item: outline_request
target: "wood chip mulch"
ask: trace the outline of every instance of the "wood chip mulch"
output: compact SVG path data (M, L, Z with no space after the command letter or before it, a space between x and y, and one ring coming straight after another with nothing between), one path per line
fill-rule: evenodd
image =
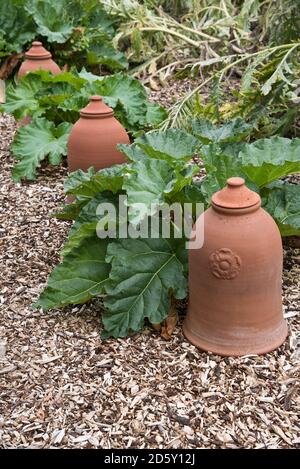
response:
M164 341L150 329L126 339L102 341L100 337L101 325L101 304L96 300L85 305L47 313L32 310L30 305L41 290L51 269L59 261L58 252L64 242L69 226L66 222L48 218L49 214L57 209L63 199L63 181L66 174L66 168L43 168L35 183L14 184L11 179L12 160L9 147L15 128L14 120L7 116L0 116L0 184L0 241L1 245L0 300L0 447L5 448L199 448L295 448L300 446L299 396L300 352L300 250L286 247L284 255L284 313L288 322L290 334L284 345L274 352L263 356L249 356L241 358L224 358L201 352L184 340L179 323L170 341Z

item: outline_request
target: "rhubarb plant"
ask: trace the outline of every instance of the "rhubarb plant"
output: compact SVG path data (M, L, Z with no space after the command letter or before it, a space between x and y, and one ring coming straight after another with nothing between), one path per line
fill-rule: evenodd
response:
M169 213L169 219L172 229L168 238L159 228L157 237L147 236L143 238L132 236L131 227L136 228L162 210L164 204L192 204L191 213L194 221L197 215L194 209L197 202L203 202L205 207L209 207L211 194L225 186L227 177L240 175L244 177L250 187L260 193L264 207L275 219L283 236L300 233L299 186L278 179L300 170L300 140L275 137L247 143L246 129L237 130L237 123L232 124L232 133L216 128L202 131L198 122L195 135L175 130L146 134L136 139L132 144L118 146L127 158L127 163L95 172L91 168L87 173L80 170L70 174L65 184L65 193L74 197L73 202L65 205L55 217L74 221L61 254L62 260L49 277L48 284L34 305L45 310L83 303L94 297L103 297L103 313L104 337L122 337L142 329L146 319L155 325L167 319L174 298L181 299L187 295L187 276L188 270L186 236L176 237L176 224ZM126 217L120 216L111 237L98 237L99 230L107 230L112 220L96 208L102 203L109 203L113 205L117 214L126 213ZM200 180L193 177L199 170L197 165L191 164L191 158L196 154L201 156L207 173ZM142 202L145 210L137 213L135 205ZM126 226L126 237L119 235ZM120 196L127 196L125 200L120 204Z
M186 297L187 277L187 255L184 237L177 238L171 229L170 238L165 238L159 231L156 238L148 237L137 239L130 237L130 227L149 218L152 213L150 209L131 222L130 216L124 220L119 216L117 234L110 239L96 237L96 230L107 225L107 218L96 210L101 201L113 203L117 212L121 210L119 196L129 195L124 207L130 211L143 191L147 205L149 200L154 201L155 208L160 209L164 202L184 202L184 189L193 186L192 176L198 169L189 165L188 161L196 151L197 140L192 135L181 133L187 144L176 150L176 161L174 157L174 150L177 137L176 132L168 131L165 136L164 144L152 148L150 158L141 148L145 139L139 139L132 145L120 146L125 155L140 152L142 161L128 158L128 163L103 170L96 173L91 169L87 174L80 171L71 174L65 183L66 194L74 196L75 200L56 215L60 218L73 219L74 222L62 252L62 262L53 270L46 287L35 305L44 309L58 308L75 303L82 303L95 296L104 296L104 305L103 322L105 329L104 336L123 337L142 328L146 318L152 323L159 323L166 319L173 298L182 298ZM128 238L120 238L120 230L125 224L128 229ZM161 135L154 133L151 138L161 139ZM166 189L166 177L169 181ZM163 166L164 173L160 174ZM149 183L147 188L145 181Z

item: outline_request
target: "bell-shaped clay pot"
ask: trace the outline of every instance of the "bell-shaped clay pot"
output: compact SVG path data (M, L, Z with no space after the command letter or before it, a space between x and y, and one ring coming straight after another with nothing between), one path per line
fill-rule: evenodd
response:
M57 64L51 59L52 54L43 47L41 42L36 41L32 43L32 47L25 54L26 59L22 64L20 68L18 73L18 77L21 77L30 72L33 72L39 70L43 70L50 71L54 75L61 73L61 71Z
M124 156L117 149L117 144L127 144L130 142L126 131L114 116L113 110L105 104L100 96L92 96L88 105L80 111L80 118L74 125L71 131L68 141L68 166L70 172L80 169L86 171L89 167L93 166L96 171L117 164L121 164L125 162Z
M227 187L212 196L212 206L199 217L193 229L193 237L200 236L204 220L204 243L201 249L189 249L189 302L188 311L183 326L183 332L188 340L201 349L225 356L241 356L251 354L263 354L273 350L284 342L287 334L287 325L283 318L281 285L282 281L282 245L280 233L272 217L260 207L261 203L259 195L246 187L243 178L235 177L227 180Z

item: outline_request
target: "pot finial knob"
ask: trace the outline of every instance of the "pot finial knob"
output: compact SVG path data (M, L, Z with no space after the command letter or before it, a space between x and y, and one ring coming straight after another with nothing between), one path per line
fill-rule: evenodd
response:
M113 116L114 112L113 111L110 107L105 104L102 97L98 95L94 95L90 97L90 101L88 105L80 111L80 117L95 118L100 118Z
M241 177L232 177L228 179L227 180L227 185L231 187L239 187L244 185L245 184L245 180Z

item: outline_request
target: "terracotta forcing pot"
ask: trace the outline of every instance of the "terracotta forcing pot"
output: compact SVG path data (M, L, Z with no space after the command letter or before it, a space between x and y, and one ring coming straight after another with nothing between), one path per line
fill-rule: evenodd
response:
M284 342L287 334L287 326L282 313L282 296L281 292L282 272L282 246L281 237L277 226L270 215L260 207L261 203L260 196L247 188L242 178L237 177L228 179L226 188L214 194L212 198L212 206L204 212L204 243L201 249L189 249L189 302L188 311L183 326L183 331L187 339L201 349L225 356L239 356L251 354L263 354L273 350ZM194 235L201 232L199 217L193 229Z
M61 71L57 64L51 59L52 54L43 47L41 42L34 41L31 48L25 54L26 59L22 64L20 68L18 73L18 77L21 77L30 72L33 72L41 69L42 70L50 71L54 75L61 73Z
M129 138L125 130L115 117L112 109L105 104L100 96L92 96L88 105L80 111L80 118L74 125L71 131L68 141L68 166L70 172L80 169L86 171L89 167L93 166L96 171L117 164L125 163L125 157L117 149L117 144L126 144L130 143Z

